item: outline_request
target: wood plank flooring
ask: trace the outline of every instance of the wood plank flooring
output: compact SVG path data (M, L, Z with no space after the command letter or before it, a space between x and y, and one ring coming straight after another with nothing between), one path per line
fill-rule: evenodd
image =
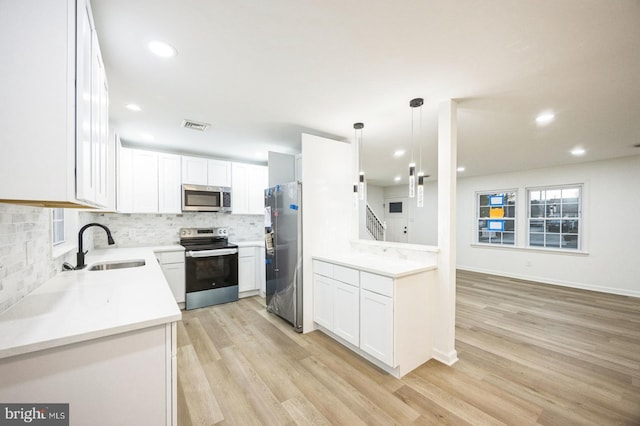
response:
M184 312L178 327L178 425L379 425L402 424L436 425L443 424L468 425L640 425L640 299L559 287L489 275L459 271L457 287L456 347L460 361L450 368L432 359L399 381L321 333L296 334L287 323L265 312L263 299L255 297L233 303Z

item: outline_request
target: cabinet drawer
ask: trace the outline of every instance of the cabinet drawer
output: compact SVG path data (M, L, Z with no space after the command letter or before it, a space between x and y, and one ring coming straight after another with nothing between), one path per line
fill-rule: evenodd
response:
M333 278L339 281L358 287L359 285L359 271L354 269L349 268L337 265L333 265Z
M334 265L326 262L315 260L313 262L313 272L317 274L329 277L333 277L333 275Z
M361 288L389 297L393 297L393 279L391 278L365 272L361 272L360 280L361 284Z
M172 252L156 252L155 254L161 264L174 263L185 263L185 255L183 251L174 251Z

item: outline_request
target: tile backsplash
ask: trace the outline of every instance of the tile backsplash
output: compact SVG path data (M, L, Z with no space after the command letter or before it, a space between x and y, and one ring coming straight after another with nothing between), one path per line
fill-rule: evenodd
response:
M63 262L75 263L75 250L57 258L53 258L51 230L51 209L0 203L0 312L4 311L61 271ZM236 215L217 213L149 214L126 214L79 212L78 217L77 228L93 221L109 226L117 247L152 246L177 244L179 240L179 229L183 227L228 227L230 241L262 240L264 233L263 215ZM84 249L107 248L106 233L101 229L96 227L84 233Z
M241 241L260 240L264 238L264 219L262 215L239 215L220 213L189 213L179 214L126 214L104 213L89 213L91 221L101 223L109 228L116 243L117 247L131 247L165 245L177 244L179 240L179 229L186 227L228 227L230 241ZM106 233L98 228L93 228L93 240L96 248L108 248Z
M66 257L73 257L73 253L54 259L52 255L51 218L51 209L7 204L0 203L0 312L4 311L56 274L64 261L71 261Z

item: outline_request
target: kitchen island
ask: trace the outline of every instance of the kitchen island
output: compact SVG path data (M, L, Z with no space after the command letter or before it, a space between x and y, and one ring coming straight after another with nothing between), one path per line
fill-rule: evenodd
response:
M337 255L313 256L313 318L317 328L394 376L401 377L433 357L435 295L437 280L437 264L433 261L420 261L356 252Z
M60 273L0 315L0 400L4 403L70 403L70 424L176 424L176 322L181 319L180 311L152 249L110 249L90 251L86 259L87 269ZM142 259L144 266L119 269L89 271L94 264Z

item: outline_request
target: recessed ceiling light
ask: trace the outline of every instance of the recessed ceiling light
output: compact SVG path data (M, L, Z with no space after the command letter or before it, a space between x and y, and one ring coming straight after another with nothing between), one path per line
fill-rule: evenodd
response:
M457 167L456 171L459 172L463 172L465 171L465 167Z
M576 148L572 150L571 149L570 153L575 156L580 156L585 154L586 152L586 150L582 148Z
M125 105L126 108L130 110L138 112L139 111L141 111L141 107L135 104L131 104L133 103Z
M158 41L153 41L148 44L148 46L151 52L160 57L172 57L177 55L177 50L173 47L166 43Z
M402 157L405 153L406 151L402 149L398 149L393 153L393 157L397 158Z
M547 111L539 114L536 118L536 122L539 126L543 126L547 125L552 122L555 118L555 114L553 112Z
M396 176L394 179L395 182L399 182L401 180L401 176Z

